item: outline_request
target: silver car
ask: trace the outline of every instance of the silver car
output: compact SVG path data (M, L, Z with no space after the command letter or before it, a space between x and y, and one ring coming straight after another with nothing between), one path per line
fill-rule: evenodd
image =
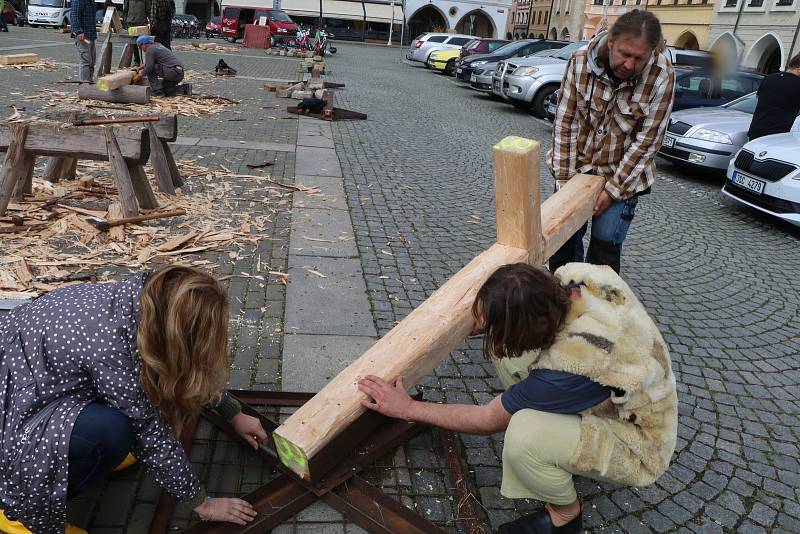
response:
M424 63L426 66L430 55L433 51L447 49L460 48L469 41L476 38L473 36L458 34L436 33L425 33L414 39L406 54L406 59L412 61Z
M748 132L758 98L755 92L721 106L695 108L676 111L671 114L666 135L658 154L665 159L676 164L714 171L726 171L732 157L748 140Z
M498 63L489 63L478 67L475 67L470 77L470 87L478 91L488 93L492 93L492 78Z

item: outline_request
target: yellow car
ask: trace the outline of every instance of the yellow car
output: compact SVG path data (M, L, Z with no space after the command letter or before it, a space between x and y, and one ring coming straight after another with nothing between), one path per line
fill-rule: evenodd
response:
M453 49L449 49L434 51L429 55L428 64L430 68L442 71L451 76L455 76L456 64L460 56L461 48L455 48Z

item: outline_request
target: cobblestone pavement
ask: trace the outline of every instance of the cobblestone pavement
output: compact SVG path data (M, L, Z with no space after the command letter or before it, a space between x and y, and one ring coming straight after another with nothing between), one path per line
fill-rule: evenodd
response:
M641 201L624 253L623 274L656 320L670 345L681 403L678 451L670 471L651 487L634 489L578 479L579 494L586 500L585 525L591 532L800 532L800 481L798 405L798 295L794 281L800 262L798 231L723 200L718 179L691 176L659 160L659 179L653 194ZM549 146L550 126L443 76L401 61L398 49L337 43L340 52L328 59L330 78L348 85L336 94L337 106L368 113L370 120L334 123L334 136L375 326L382 335L495 238L491 146L511 133L541 140L543 152ZM281 111L286 103L261 89L266 80L295 78L297 62L244 51L226 54L184 52L187 69L209 72L221 57L240 72L236 80L199 76L196 87L242 101L222 114L180 121L181 136L265 143L295 143L298 124ZM284 295L283 286L247 277L228 279L232 308L232 386L279 390ZM94 533L145 532L158 497L157 488L134 468L113 478L70 506L70 518ZM473 339L456 350L421 384L427 399L482 404L500 392L500 384ZM487 523L494 527L538 506L538 502L507 500L499 495L502 436L460 436ZM231 494L233 487L248 491L274 474L224 444L212 428L202 425L192 455L214 494ZM219 274L255 273L257 264L286 272L288 251L288 206L276 206L268 238L232 259L213 255ZM252 173L244 164L278 158L269 172L287 182L294 178L294 152L175 146L177 159L203 158L204 166L224 165L233 172ZM0 47L60 43L30 50L60 62L75 63L75 53L67 37L41 29L14 29L0 39ZM5 96L53 88L53 80L74 77L74 69L49 72L0 73L0 90ZM356 532L324 507L304 511L288 531ZM408 447L398 465L433 464L436 455L425 442ZM447 520L447 512L423 496L414 504L431 518ZM439 487L440 480L421 471L396 484L405 489L420 482ZM267 209L262 199L251 197L234 205L234 211ZM177 511L172 526L186 526L189 513ZM42 101L27 101L28 113L41 111ZM543 176L543 194L553 190L550 176ZM0 116L14 111L3 107Z
M800 346L796 275L800 262L797 230L734 204L722 198L719 178L692 175L659 160L659 178L651 195L642 199L624 251L623 274L658 324L670 346L679 389L680 409L679 443L671 468L656 484L641 489L577 480L580 496L585 499L585 527L594 532L800 532L800 466L797 443L800 436L798 393ZM401 62L398 49L341 44L337 56L329 62L333 79L348 85L337 97L337 105L369 114L368 122L335 122L334 134L376 326L383 335L465 263L494 241L494 211L491 146L510 133L540 140L543 154L550 144L550 126L419 65ZM441 363L423 383L426 397L451 402L484 403L500 391L492 367L481 356L479 344L471 340ZM499 497L502 434L490 437L461 436L468 462L490 524L495 527L538 504ZM552 177L543 175L543 195L552 191Z

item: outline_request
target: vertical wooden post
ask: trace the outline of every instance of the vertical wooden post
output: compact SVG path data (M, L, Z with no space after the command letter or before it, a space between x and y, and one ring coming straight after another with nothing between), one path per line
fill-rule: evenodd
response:
M29 127L28 123L19 123L14 130L14 136L10 141L3 165L0 169L0 216L5 215L9 203L15 188L18 182L25 179L25 175L28 173L27 166L25 149L24 147Z
M134 49L136 45L130 43L126 43L124 47L122 53L118 66L119 69L130 68L133 59L134 53Z
M168 165L169 165L172 179L172 182L175 187L182 187L185 183L177 166L169 145L166 140L160 139L160 143L163 149Z
M19 170L19 177L15 187L13 197L15 201L19 202L23 201L25 194L32 194L32 179L36 157L26 152Z
M150 185L143 166L137 162L127 160L126 162L131 179L135 194L141 208L148 209L153 209L158 207L158 203Z
M155 173L156 181L161 192L175 195L175 190L171 173L171 169L166 157L163 147L152 123L148 123L147 128L149 133L151 154L150 159Z
M544 262L541 221L540 164L540 146L538 142L510 135L493 147L496 200L496 212L497 242L504 245L521 248L529 252L528 264L539 266Z
M105 131L108 154L108 159L112 165L123 210L124 217L131 217L139 214L139 210L135 192L131 177L126 161L123 157L112 128L106 128Z
M62 180L74 179L77 165L77 159L68 157L51 156L48 159L43 175L43 179L52 183L57 183Z
M95 68L95 80L107 74L111 71L111 64L112 50L113 48L111 40L111 34L110 31L107 35L102 47L99 55L97 56Z

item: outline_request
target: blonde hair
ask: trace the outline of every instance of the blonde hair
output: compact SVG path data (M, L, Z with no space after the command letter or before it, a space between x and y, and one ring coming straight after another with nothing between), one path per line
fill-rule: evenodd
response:
M163 416L178 436L187 419L199 413L202 406L218 399L229 378L228 349L227 345L229 308L226 291L217 280L203 272L186 266L172 265L157 271L148 277L142 290L137 342L141 362L140 383L147 398Z

